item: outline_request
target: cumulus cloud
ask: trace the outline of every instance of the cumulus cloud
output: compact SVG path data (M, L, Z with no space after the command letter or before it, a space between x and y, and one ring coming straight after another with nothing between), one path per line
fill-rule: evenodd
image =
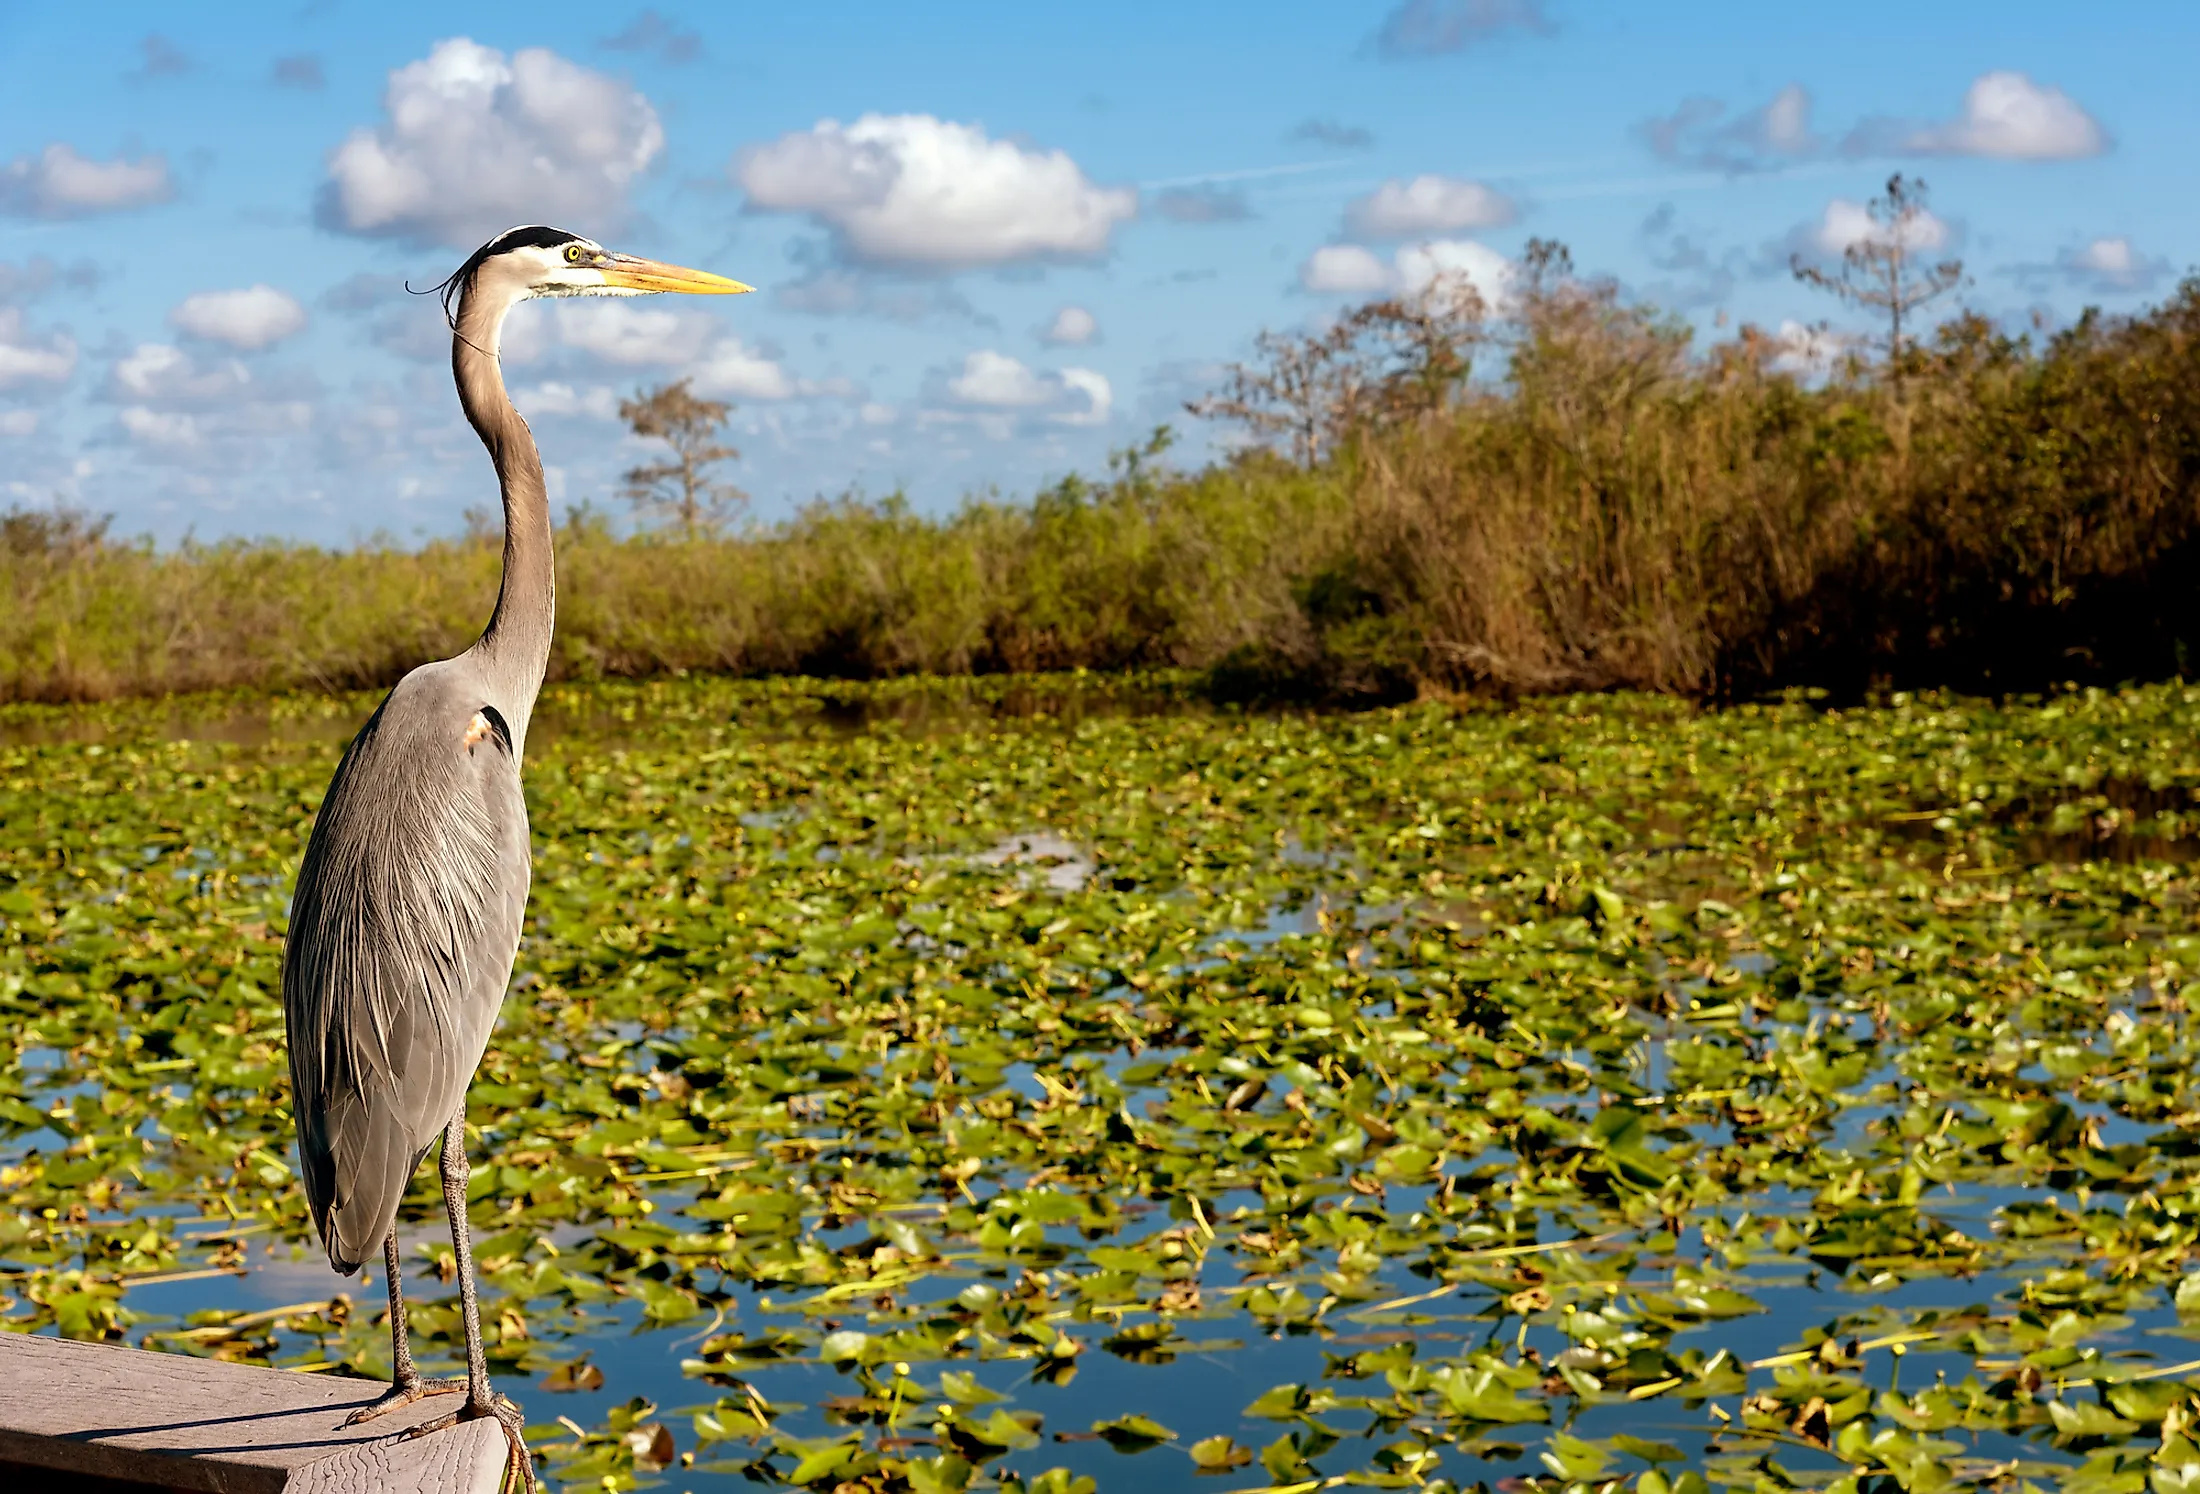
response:
M358 128L333 152L317 209L322 224L346 232L469 249L516 222L546 221L598 232L623 218L629 187L661 152L665 136L650 101L618 80L536 47L507 55L462 37L439 41L426 57L391 72L384 99L386 120L374 129Z
M727 337L718 342L692 372L696 391L706 397L771 401L783 400L805 393L821 393L827 391L798 385L778 361L748 347L737 337Z
M43 219L65 219L131 209L165 201L174 196L174 187L165 158L157 154L101 161L86 158L66 143L53 143L36 155L20 155L0 168L0 213Z
M1062 426L1097 426L1105 423L1112 409L1113 395L1109 381L1095 370L1072 367L1057 371L1035 370L1011 356L991 349L968 353L960 369L943 377L943 403L969 411L993 416L1014 415Z
M19 308L0 306L0 389L12 389L35 384L58 384L67 381L75 371L77 347L73 339L60 332L40 334L30 331Z
M1511 200L1482 183L1426 173L1408 180L1392 179L1346 206L1346 228L1353 237L1386 240L1475 231L1510 223L1516 214Z
M1434 240L1402 247L1395 257L1400 288L1410 293L1422 292L1439 280L1463 280L1474 287L1488 306L1501 306L1508 296L1511 264L1501 253L1472 240Z
M1048 404L1058 396L1058 387L1014 357L988 349L969 353L960 372L948 378L948 394L959 404L990 409L1023 409Z
M1156 198L1155 208L1164 217L1176 222L1200 224L1246 220L1254 216L1243 192L1213 185L1165 189Z
M831 119L739 153L733 172L753 211L803 213L829 233L840 256L854 262L927 270L954 270L1054 259L1094 258L1107 252L1114 227L1136 215L1136 190L1098 186L1069 155L990 138L982 127L919 114L865 115L848 125Z
M1361 245L1333 244L1319 247L1301 267L1300 282L1303 289L1317 294L1375 294L1391 289L1393 269L1373 252Z
M144 445L165 448L195 447L201 444L202 436L197 419L191 415L168 411L158 411L142 406L127 406L119 412L118 418L123 430L132 441Z
M2127 236L2100 236L2059 252L2052 262L2015 265L2004 273L2033 290L2044 290L2059 282L2091 295L2129 294L2147 291L2171 274L2167 259L2143 254Z
M1300 267L1301 288L1315 294L1366 295L1419 294L1440 279L1469 283L1490 307L1499 307L1508 299L1511 264L1502 254L1476 241L1435 239L1404 245L1387 262L1364 246L1345 244L1322 246Z
M715 321L707 314L641 303L613 300L553 302L549 308L558 342L603 361L628 366L665 366L689 362L699 356L718 330Z
M2111 145L2104 128L2062 89L2036 82L2022 71L2003 70L1984 73L1968 87L1960 114L1952 120L1924 124L1884 119L1865 121L1844 141L1843 149L1850 154L1957 155L2033 161L2074 159L2102 155Z
M1895 227L1876 222L1866 204L1842 197L1830 200L1819 220L1798 230L1790 239L1796 251L1827 259L1838 259L1854 246L1868 242L1895 243L1914 253L1932 253L1951 246L1955 234L1950 224L1928 210L1921 210Z
M2064 251L2057 262L2067 278L2100 291L2136 291L2146 289L2168 274L2168 262L2162 258L2142 256L2126 236L2096 237L2079 248Z
M1059 309L1050 323L1041 333L1041 341L1050 345L1063 346L1085 345L1098 341L1099 331L1097 320L1091 312L1083 307L1071 305Z
M308 321L304 307L290 295L264 283L241 289L193 294L175 307L168 316L171 325L187 335L251 351L268 347L303 330Z
M619 394L607 384L582 387L559 381L547 381L534 385L513 389L512 394L514 405L531 418L583 418L609 422L618 419Z
M204 408L240 402L250 397L253 381L249 371L234 359L204 364L176 345L147 343L138 345L116 361L110 371L107 396L118 402L188 408Z
M773 354L755 349L729 333L708 313L631 302L574 300L549 304L548 316L513 322L505 361L522 366L548 362L568 375L581 366L607 364L629 368L649 368L692 379L697 392L707 397L770 401L839 394L839 386L797 381ZM553 402L570 398L571 379L546 379L534 387Z
M1358 150L1371 149L1376 142L1372 132L1363 127L1346 124L1332 117L1311 117L1297 124L1285 137L1286 142L1317 144L1339 149Z
M1546 13L1544 0L1403 0L1387 13L1375 36L1374 45L1379 54L1394 59L1459 52L1512 30L1548 35L1553 29Z
M1636 132L1659 158L1699 168L1735 172L1763 169L1817 154L1825 144L1810 128L1811 96L1800 84L1790 83L1765 104L1728 120L1723 102L1701 96L1685 100L1672 115L1645 121Z
M318 390L309 373L293 369L280 378L257 379L242 361L234 358L205 359L173 344L145 343L113 361L100 396L117 407L113 439L160 456L164 481L185 470L215 475L229 483L273 459L269 443L299 436L315 427ZM347 411L346 425L362 425L366 416L357 408ZM417 436L408 454L420 456Z
M1855 337L1835 331L1823 325L1806 325L1791 319L1785 319L1772 339L1776 351L1769 365L1774 371L1790 373L1807 378L1821 378L1830 374L1859 344Z

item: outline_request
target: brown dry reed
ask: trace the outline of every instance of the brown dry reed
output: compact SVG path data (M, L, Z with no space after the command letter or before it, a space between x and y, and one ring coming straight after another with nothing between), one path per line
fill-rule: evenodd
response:
M1119 455L1104 480L1067 479L1026 503L975 501L933 518L894 498L821 500L784 522L722 537L696 531L619 538L584 516L561 531L556 677L634 676L682 670L858 676L1156 666L1207 670L1219 694L1367 700L1431 690L1509 693L1626 687L1721 699L1792 686L2029 689L2065 680L2181 674L2200 619L2193 566L2200 473L2200 281L2128 319L2089 315L2059 334L2012 336L1964 314L1886 362L1796 371L1786 347L1752 330L1698 350L1684 327L1545 257L1501 322L1472 301L1375 304L1310 337L1274 337L1203 410L1248 427L1249 445L1201 471L1171 470L1165 436ZM377 686L472 639L496 594L497 550L480 538L331 550L276 540L153 548L67 514L19 513L0 521L0 700L64 701L233 687Z

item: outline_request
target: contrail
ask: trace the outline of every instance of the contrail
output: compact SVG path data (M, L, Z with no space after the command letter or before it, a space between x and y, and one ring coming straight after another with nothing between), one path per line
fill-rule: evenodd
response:
M1296 163L1276 166L1216 172L1138 183L1140 190L1148 191L1216 183L1288 176L1358 165L1353 161L1334 160Z
M1142 182L1137 185L1145 191L1231 182L1243 182L1301 176L1328 171L1351 170L1366 171L1366 164L1363 160L1329 159L1254 168L1227 170ZM1594 159L1537 163L1491 170L1466 170L1459 174L1472 179L1498 181L1607 169L1624 163L1622 158L1604 157ZM1382 178L1373 178L1347 185L1344 190L1377 184ZM1337 190L1334 184L1319 190Z

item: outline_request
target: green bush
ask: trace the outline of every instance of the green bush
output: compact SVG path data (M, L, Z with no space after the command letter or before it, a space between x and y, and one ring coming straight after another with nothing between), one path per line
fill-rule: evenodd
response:
M1852 692L1880 683L1996 688L2180 673L2200 622L2192 579L2200 469L2200 281L2134 318L2088 317L2051 339L2012 337L1968 316L1904 352L1901 370L1854 365L1817 384L1781 370L1781 346L1751 330L1699 352L1680 326L1595 284L1538 282L1503 337L1502 377L1469 383L1456 348L1441 381L1389 373L1410 400L1355 399L1303 464L1256 446L1196 472L1165 467L1165 438L1121 455L1104 481L1067 480L1023 503L972 501L945 517L920 516L899 499L832 498L747 534L617 537L585 518L560 531L557 677L631 676L682 670L872 676L1155 666L1212 670L1220 693L1372 700L1431 689L1511 692L1635 687L1709 698L1805 684ZM21 512L0 522L0 699L58 701L239 686L344 688L380 684L475 637L496 593L498 551L481 538L333 551L275 540L156 548L110 541L97 523Z

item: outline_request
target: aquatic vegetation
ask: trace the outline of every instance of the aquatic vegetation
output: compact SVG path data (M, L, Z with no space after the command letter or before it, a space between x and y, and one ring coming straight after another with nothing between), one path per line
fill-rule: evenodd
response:
M1654 697L1556 697L1516 708L1265 717L1193 709L1173 682L1056 679L872 686L691 680L553 690L528 774L539 852L531 928L497 1042L472 1091L474 1217L493 1367L524 1402L549 1480L569 1488L778 1484L828 1490L1271 1488L1898 1490L2200 1488L2200 1273L2200 1013L2192 851L2200 842L2200 690L2168 686L2003 705L1920 697L1847 712L1798 703L1707 713ZM253 729L175 737L119 708L0 713L0 1327L330 1370L383 1373L379 1284L337 1282L313 1259L290 1150L276 981L287 883L353 702L266 702ZM427 1173L412 1196L416 1347L447 1360L457 1332Z

